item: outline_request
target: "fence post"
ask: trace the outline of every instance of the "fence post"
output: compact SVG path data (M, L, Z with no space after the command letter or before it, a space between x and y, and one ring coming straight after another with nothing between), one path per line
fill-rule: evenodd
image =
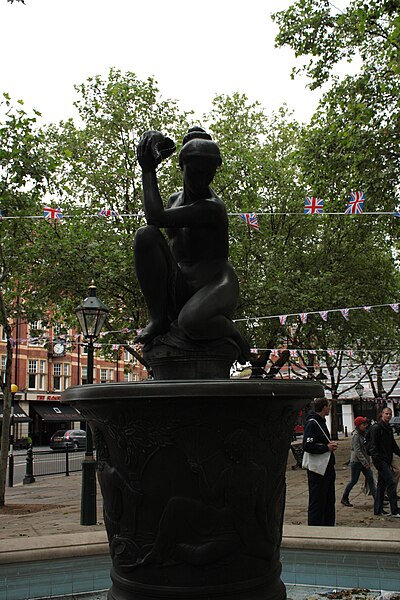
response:
M13 487L14 477L14 457L13 453L10 453L8 459L8 485L9 487Z
M65 475L68 476L70 475L69 470L69 452L68 443L66 446L66 460L65 471L66 469Z
M33 450L32 446L29 446L27 450L26 461L26 472L23 480L23 484L30 484L35 482L35 479L33 473Z

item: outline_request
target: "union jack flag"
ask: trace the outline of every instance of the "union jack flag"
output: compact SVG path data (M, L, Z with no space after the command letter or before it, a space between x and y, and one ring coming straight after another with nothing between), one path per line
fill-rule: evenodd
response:
M112 209L102 209L98 212L98 216L109 217L113 217L117 218L119 216L117 211Z
M308 197L308 195L305 199L304 212L304 214L322 214L323 210L324 200L316 197Z
M62 212L59 208L57 209L52 208L48 206L44 207L44 217L45 219L54 220L61 220L62 218Z
M253 228L258 231L259 231L259 226L257 216L255 213L242 213L241 215L240 213L240 218L246 222L248 226L252 227Z
M350 196L350 200L344 214L363 214L363 206L365 199L365 193L358 191L356 192L351 192Z

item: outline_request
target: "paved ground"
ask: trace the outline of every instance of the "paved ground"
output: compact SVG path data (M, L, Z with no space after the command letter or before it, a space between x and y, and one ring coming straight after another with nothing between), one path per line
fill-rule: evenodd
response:
M20 485L6 490L6 506L0 510L0 539L5 539L26 536L36 536L53 534L86 532L103 530L102 505L100 491L98 495L97 524L92 526L80 526L80 501L81 473L68 476L53 476L37 478L35 483L28 485ZM349 467L345 464L349 458L350 438L344 438L339 441L339 447L336 453L337 525L356 527L394 528L400 530L400 519L373 516L373 505L372 498L363 494L360 482L353 490L350 499L354 506L350 508L344 507L339 502L344 488L349 478ZM300 469L294 470L295 460L290 452L288 460L287 475L287 499L284 523L294 525L306 525L308 496L306 472Z

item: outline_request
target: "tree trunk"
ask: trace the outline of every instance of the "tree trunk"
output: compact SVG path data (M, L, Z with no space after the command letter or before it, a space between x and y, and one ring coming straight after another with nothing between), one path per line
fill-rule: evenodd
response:
M338 440L338 414L337 407L338 397L336 392L332 391L331 412L331 439L334 440Z
M13 353L11 341L11 329L7 322L7 325L3 325L6 333L7 341L6 371L5 382L1 386L3 393L3 415L1 439L0 462L0 507L5 506L5 494L7 471L8 455L10 436L10 427L11 411L12 397L11 390L12 368L12 353Z

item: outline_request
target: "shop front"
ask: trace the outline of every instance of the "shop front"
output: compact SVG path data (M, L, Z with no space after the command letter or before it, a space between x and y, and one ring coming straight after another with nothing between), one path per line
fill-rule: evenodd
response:
M18 402L19 398L17 397L13 403L12 412L12 422L11 424L14 442L14 447L26 447L28 443L28 426L27 424L32 422L32 420L22 408ZM4 400L0 399L1 412L0 413L0 435L1 435L3 416L3 411L2 409L3 401Z
M51 437L57 430L65 430L74 428L79 425L82 420L82 416L75 408L62 404L58 401L54 400L47 401L34 401L29 402L29 409L32 422L31 436L33 441L34 446L48 445Z

